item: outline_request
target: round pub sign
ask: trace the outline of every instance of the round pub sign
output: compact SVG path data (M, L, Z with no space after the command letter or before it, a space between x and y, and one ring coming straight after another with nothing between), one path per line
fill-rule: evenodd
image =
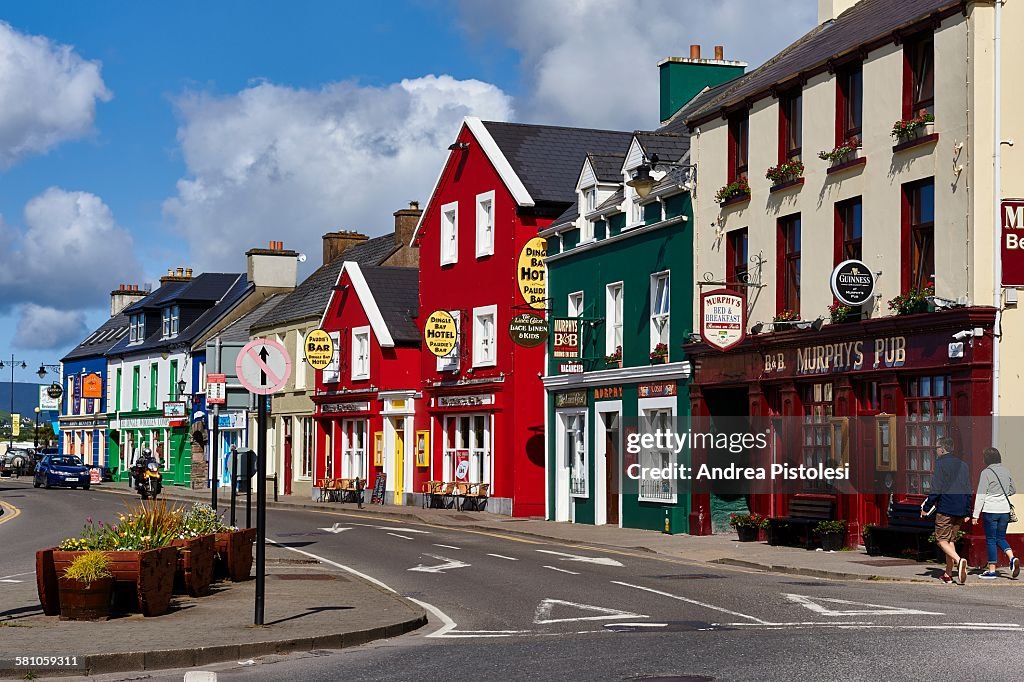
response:
M52 399L58 399L62 397L64 391L61 385L55 382L49 386L46 390L47 395Z
M307 363L316 370L322 370L329 366L333 358L334 352L334 346L333 341L328 333L322 329L314 329L307 334L304 341L304 353Z
M531 308L542 309L546 307L546 292L544 259L546 255L546 240L539 236L529 240L519 255L517 276L519 287L524 300Z
M849 306L859 306L868 301L872 295L874 287L874 275L866 264L858 260L847 260L837 265L831 276L831 287L833 295L842 303Z
M448 356L456 346L458 338L458 329L455 319L448 311L438 310L431 313L426 320L424 326L424 341L429 352L438 357Z
M515 344L527 348L539 346L547 340L549 334L546 319L532 312L525 312L512 319L509 325L510 337Z

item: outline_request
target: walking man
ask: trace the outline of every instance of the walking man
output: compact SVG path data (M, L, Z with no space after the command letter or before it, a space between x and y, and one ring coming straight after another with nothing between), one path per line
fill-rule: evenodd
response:
M967 561L958 555L955 544L962 523L970 522L971 515L971 488L968 465L953 452L955 445L953 439L949 437L940 437L936 447L937 457L932 478L932 491L922 505L921 517L935 513L935 534L938 546L946 556L946 571L940 578L945 584L953 583L953 571L955 566L957 580L961 585L965 584L967 576Z

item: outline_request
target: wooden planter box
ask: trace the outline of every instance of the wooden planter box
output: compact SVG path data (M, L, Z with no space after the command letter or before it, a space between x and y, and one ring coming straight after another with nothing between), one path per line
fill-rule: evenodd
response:
M253 560L253 545L255 541L256 529L250 528L222 533L216 533L216 544L215 577L226 577L235 582L247 580L250 576Z
M138 551L115 551L105 552L112 560L111 570L114 575L115 604L119 604L129 610L137 608L144 616L163 615L169 608L178 550L174 547L168 546L150 550ZM56 615L60 612L58 578L81 552L50 549L37 552L37 585L41 604L46 615Z
M84 620L88 621L105 620L109 618L114 582L114 578L104 578L96 580L91 583L84 583L78 580L64 577L59 577L60 615L60 620Z
M216 537L213 533L196 538L184 540L174 540L171 545L178 549L175 579L175 590L181 590L194 597L202 596L208 593L213 579Z

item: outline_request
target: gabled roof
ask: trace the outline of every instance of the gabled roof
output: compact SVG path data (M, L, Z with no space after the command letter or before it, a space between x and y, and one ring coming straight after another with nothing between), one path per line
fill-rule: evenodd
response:
M278 293L270 296L250 311L226 327L217 335L223 344L238 344L243 345L249 341L251 337L250 329L252 325L275 308L289 295L285 293Z
M334 284L320 324L323 329L327 313L334 304L335 295L344 275L348 274L350 281L380 346L390 348L399 345L415 344L419 342L419 332L414 322L418 309L418 288L419 272L417 268L405 268L368 266L362 269L357 262L344 261Z
M891 41L895 33L924 19L942 12L958 9L963 3L959 0L862 0L833 20L819 25L756 69L714 90L714 95L703 97L700 106L688 108L685 118L688 124L694 124L718 113L723 108L730 108L748 100L755 100L766 96L774 86L785 84L813 70L826 68L827 64L876 41ZM674 125L670 120L666 127Z
M626 155L621 153L588 153L587 156L598 182L621 183L622 181L621 167Z
M310 318L319 319L323 314L326 308L344 261L349 260L364 265L379 265L395 252L399 246L394 234L390 233L368 240L348 249L333 261L322 266L315 271L262 318L252 324L252 329L262 329L270 327L286 325Z
M657 154L662 161L677 161L685 156L689 150L690 144L689 134L683 134L660 131L652 132L639 131L634 134L649 159L653 154Z
M110 318L90 334L76 347L60 360L64 362L91 357L102 356L122 338L128 334L129 317L123 312Z

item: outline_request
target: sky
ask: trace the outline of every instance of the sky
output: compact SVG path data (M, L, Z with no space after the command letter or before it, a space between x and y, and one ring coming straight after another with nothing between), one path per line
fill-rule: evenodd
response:
M688 56L690 43L701 43L705 56L724 44L727 58L758 65L809 30L817 21L815 0L516 0L392 0L388 2L235 0L156 2L39 0L0 7L0 222L0 360L14 356L30 365L14 379L34 380L39 363L54 363L109 316L109 293L121 283L155 286L168 268L191 267L197 272L244 272L246 250L277 240L309 256L299 275L305 277L320 263L323 232L351 228L373 236L393 230L392 213L414 200L425 202L464 117L627 130L658 127L658 60L668 56Z

